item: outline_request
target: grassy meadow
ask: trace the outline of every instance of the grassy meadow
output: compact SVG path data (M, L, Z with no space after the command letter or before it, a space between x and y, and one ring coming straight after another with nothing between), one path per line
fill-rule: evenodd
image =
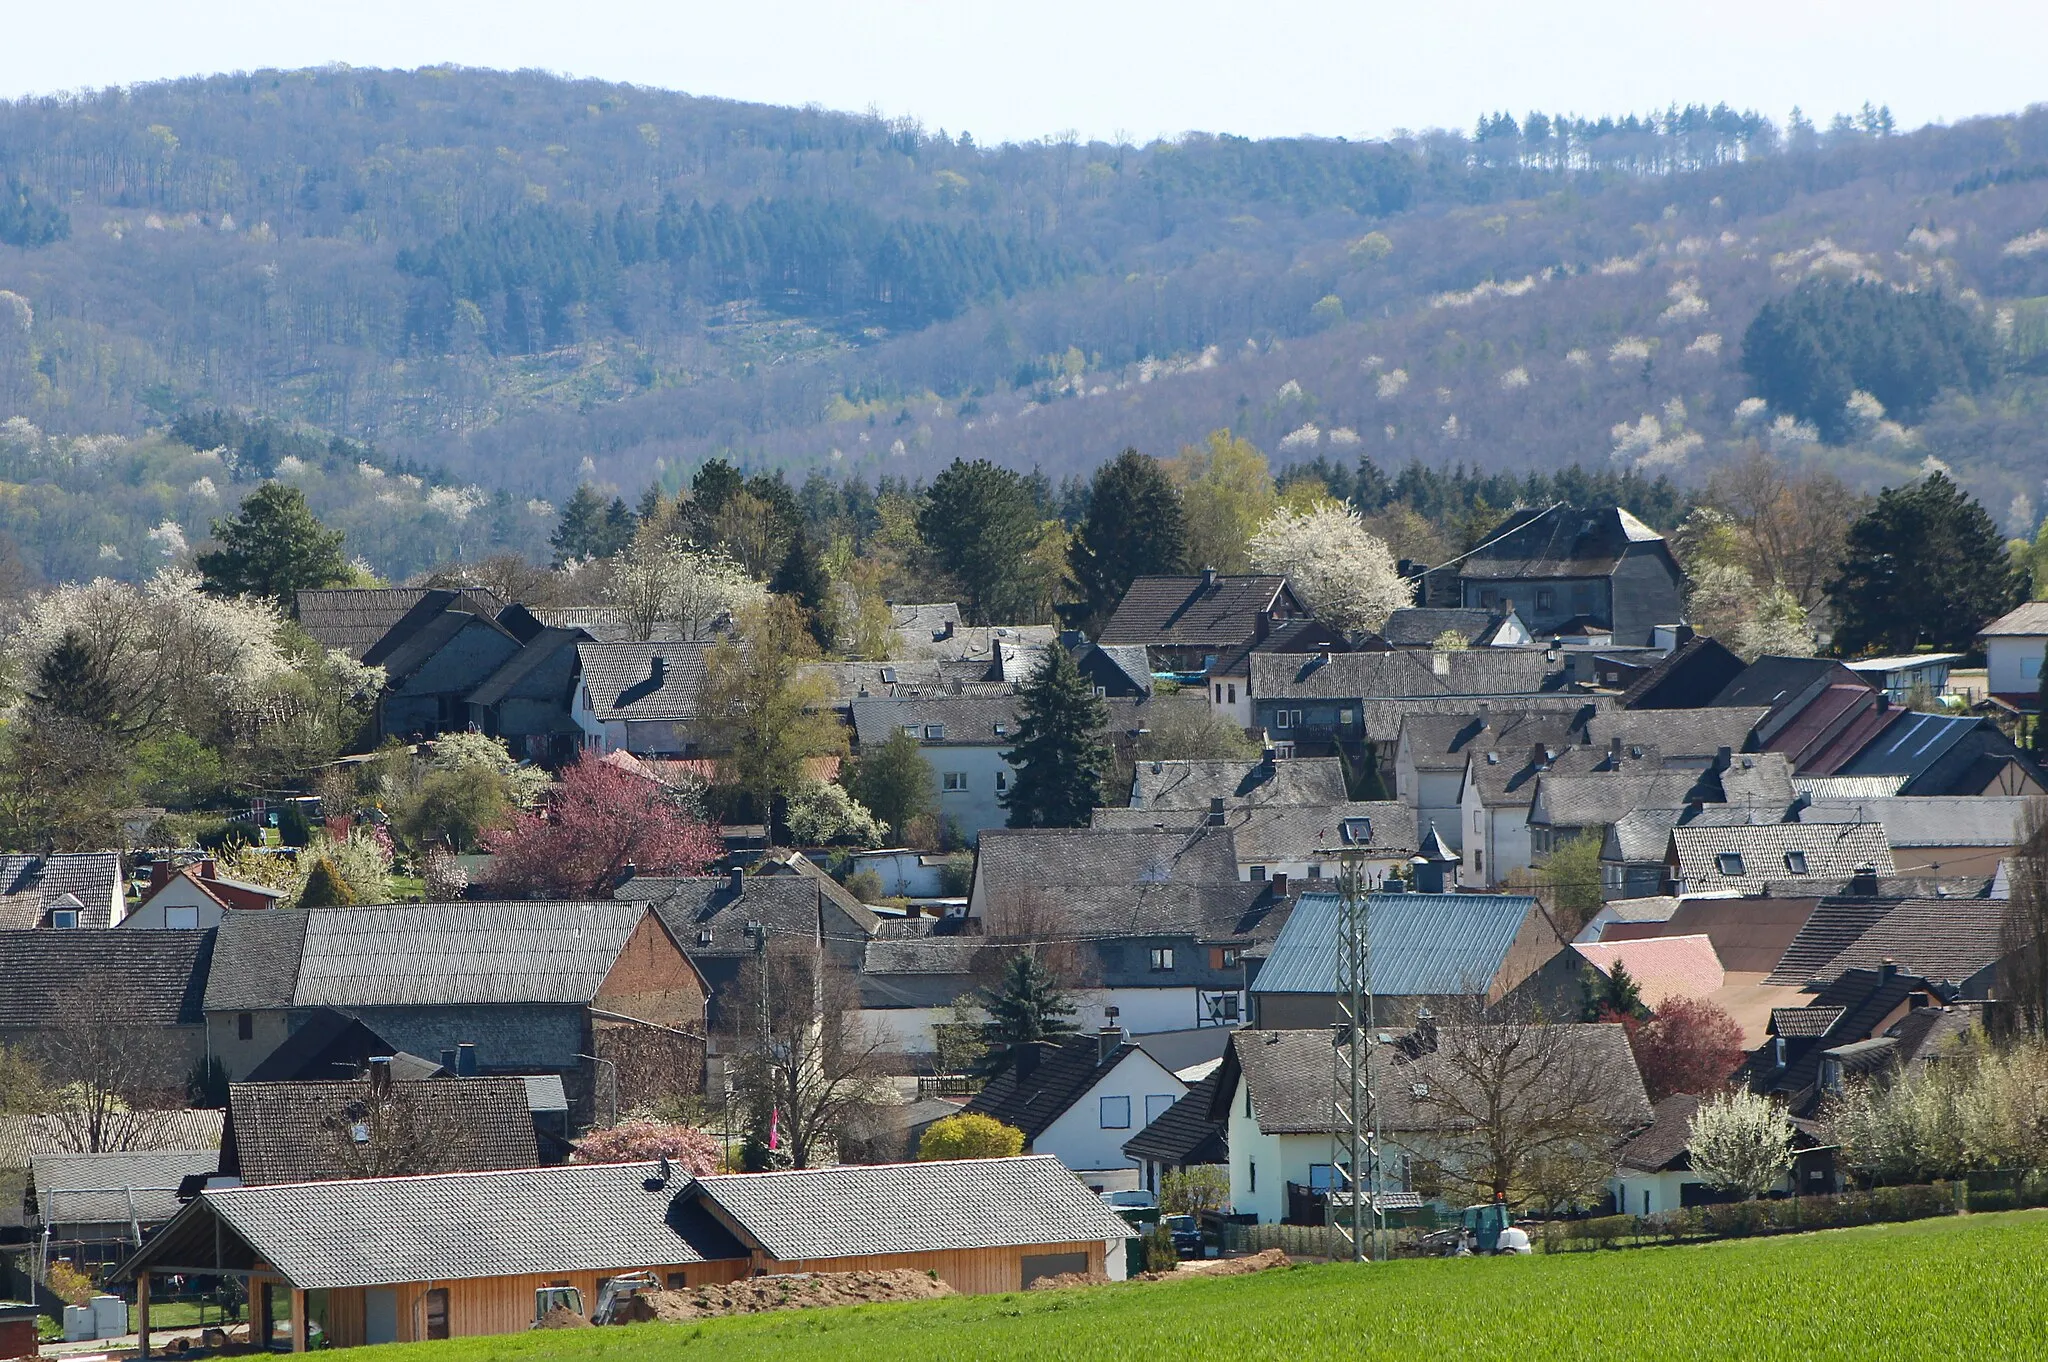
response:
M1308 1358L1515 1360L1863 1359L1921 1351L1980 1359L2039 1357L2048 1345L2048 1212L2018 1212L1696 1246L1522 1258L1301 1267L1251 1276L782 1313L678 1325L658 1324L470 1339L379 1348L375 1362L640 1362L697 1357L723 1362L970 1359L980 1362L1197 1357L1243 1362L1300 1362Z

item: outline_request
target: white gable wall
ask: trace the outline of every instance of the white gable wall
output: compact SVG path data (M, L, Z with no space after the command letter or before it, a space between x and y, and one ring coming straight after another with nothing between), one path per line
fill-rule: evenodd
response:
M1122 1151L1122 1145L1148 1124L1147 1098L1154 1098L1154 1117L1186 1093L1188 1087L1142 1050L1133 1050L1083 1094L1030 1144L1030 1153L1052 1154L1074 1171L1127 1168L1134 1164ZM1102 1123L1102 1098L1128 1100L1128 1125L1106 1128Z

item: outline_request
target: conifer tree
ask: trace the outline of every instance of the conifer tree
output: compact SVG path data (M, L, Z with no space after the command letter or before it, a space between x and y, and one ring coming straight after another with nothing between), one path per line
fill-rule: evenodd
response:
M316 860L310 871L297 899L297 906L306 909L350 906L354 901L353 894L345 880L329 858L323 856Z
M1116 459L1097 470L1091 486L1088 512L1069 548L1069 562L1082 594L1074 623L1091 635L1099 631L1137 576L1177 572L1183 568L1186 527L1179 494L1157 461L1129 448Z
M1850 528L1839 577L1827 587L1840 617L1833 644L1846 657L1875 649L1894 654L1911 653L1923 640L1938 649L1968 650L1980 626L2010 610L2024 595L2024 573L2011 560L2000 532L1984 508L1939 470L1917 484L1882 491L1875 506Z
M809 628L820 649L829 651L833 642L833 630L831 626L832 584L816 545L808 534L799 531L792 538L790 546L770 584L771 592L789 597L802 606L808 619Z
M1016 956L1005 969L998 987L988 994L986 1009L990 1018L986 1031L988 1046L975 1070L984 1076L992 1076L1007 1068L1013 1057L1012 1046L1041 1041L1056 1041L1077 1031L1071 1019L1076 1009L1047 966L1029 951Z
M557 528L550 538L555 567L577 559L610 557L622 551L631 539L636 524L634 514L621 499L615 498L608 504L597 490L588 484L581 484L562 510Z
M44 711L73 718L102 733L120 732L124 726L119 694L105 660L78 629L67 629L52 649L37 663L35 681L27 697Z
M1021 688L1018 744L1002 756L1018 772L1010 790L1002 796L1010 827L1087 827L1093 809L1102 802L1104 775L1110 753L1101 735L1107 724L1107 709L1066 649L1056 645L1048 648L1040 667Z
M349 581L350 573L340 554L344 533L327 529L314 515L300 489L266 481L244 500L233 518L214 520L210 531L221 547L198 555L195 560L210 594L261 596L276 601L288 612L294 611L296 593L302 589L328 587Z

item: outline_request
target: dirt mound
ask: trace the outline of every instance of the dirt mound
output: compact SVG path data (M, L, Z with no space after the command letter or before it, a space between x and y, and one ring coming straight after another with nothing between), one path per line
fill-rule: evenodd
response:
M579 1329L592 1327L590 1321L582 1315L558 1306L547 1311L538 1321L536 1327L543 1329Z
M1035 1291L1110 1284L1112 1279L1105 1275L1096 1273L1066 1273L1035 1278L1026 1289Z
M717 1316L814 1307L930 1299L955 1294L953 1287L923 1272L907 1269L840 1273L774 1275L681 1290L650 1293L644 1298L652 1307L655 1320L682 1322Z
M1198 1273L1214 1276L1242 1275L1269 1270L1291 1267L1292 1261L1284 1251L1276 1248L1266 1250L1239 1258L1188 1262L1182 1265L1180 1271L1184 1273Z

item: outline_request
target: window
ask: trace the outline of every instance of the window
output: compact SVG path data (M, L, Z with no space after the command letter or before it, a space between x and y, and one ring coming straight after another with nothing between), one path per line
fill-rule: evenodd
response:
M195 929L199 927L198 906L167 906L166 911L166 927L170 929Z
M68 929L76 929L79 925L79 912L75 909L54 909L51 914L51 924L53 928Z
M1536 595L1536 608L1542 612L1550 612L1554 607L1554 592L1549 589L1539 589Z
M897 670L893 667L882 667L880 671L880 678L883 683L894 685L897 681Z
M1234 993L1211 994L1208 999L1208 1014L1211 1022L1234 1022L1238 1020L1240 1003L1238 995Z
M1244 1089L1244 1116L1249 1119L1253 1116L1252 1097L1250 1089L1247 1083Z
M997 771L995 778L995 789L1000 793L1006 791L1009 785L1007 771Z
M1145 1114L1147 1126L1155 1121L1173 1105L1177 1099L1172 1094L1148 1094L1145 1098Z
M1224 685L1221 683L1215 683L1214 688L1214 701L1219 704L1224 702Z
M902 730L905 735L917 739L920 735L920 730L918 726L914 725L905 725Z
M1485 872L1484 865L1484 854L1483 850L1475 849L1475 873L1479 875L1483 876Z
M249 1012L239 1012L237 1016L237 1039L244 1041L253 1040L253 1014Z
M1808 874L1808 867L1806 853L1802 850L1791 850L1786 852L1784 857L1786 868L1790 874L1802 876Z
M945 772L943 776L943 789L947 792L964 792L967 788L967 780L965 772Z
M1131 1111L1131 1099L1127 1096L1104 1096L1099 1099L1099 1115L1100 1127L1104 1129L1130 1129Z
M1290 742L1274 742L1274 753L1276 760L1283 760L1292 759L1295 753L1295 745Z
M425 1337L430 1340L444 1340L449 1338L449 1291L445 1288L431 1288L425 1294L424 1304L425 1322Z
M1725 876L1741 876L1745 874L1745 865L1743 857L1739 852L1726 852L1715 855L1718 872Z
M1093 693L1096 698L1107 698L1107 688L1102 685L1095 685L1093 688ZM1000 732L1000 725L997 730Z
M1496 607L1498 599L1497 591L1491 589L1483 589L1480 594L1479 603L1480 607L1490 611Z
M688 1288L687 1273L683 1271L673 1271L666 1274L665 1281L668 1290L682 1290Z
M1328 1164L1310 1164L1309 1169L1309 1186L1313 1191L1326 1192L1335 1189L1342 1190L1345 1184L1341 1171Z
M1346 707L1338 709L1338 717L1340 725L1348 728L1356 723L1356 713L1353 709Z
M1267 867L1263 865L1252 865L1249 872L1251 881L1256 882L1264 882L1267 878Z
M1235 704L1237 700L1236 689L1234 682L1228 686L1228 699L1230 704Z
M1291 712L1293 726L1297 728L1304 726L1303 715L1303 711L1297 709Z
M1342 841L1348 845L1370 845L1373 837L1370 818L1355 817L1342 819L1341 832Z
M1286 729L1290 727L1290 712L1284 709L1276 712L1275 719L1275 728Z
M1321 863L1311 863L1308 868L1307 877L1313 881L1322 879L1323 869Z
M993 734L998 737L1006 736L1007 730L1006 724L1001 722L997 722L993 724ZM1098 696L1101 693L1098 689Z
M1257 1190L1257 1169L1256 1160L1248 1163L1248 1191L1255 1194ZM1249 1100L1246 1105L1249 1107Z
M945 737L945 728L943 724L931 724L924 727L924 736L926 740L935 741L943 741Z
M1174 948L1152 948L1150 952L1150 969L1155 972L1165 972L1175 970Z

